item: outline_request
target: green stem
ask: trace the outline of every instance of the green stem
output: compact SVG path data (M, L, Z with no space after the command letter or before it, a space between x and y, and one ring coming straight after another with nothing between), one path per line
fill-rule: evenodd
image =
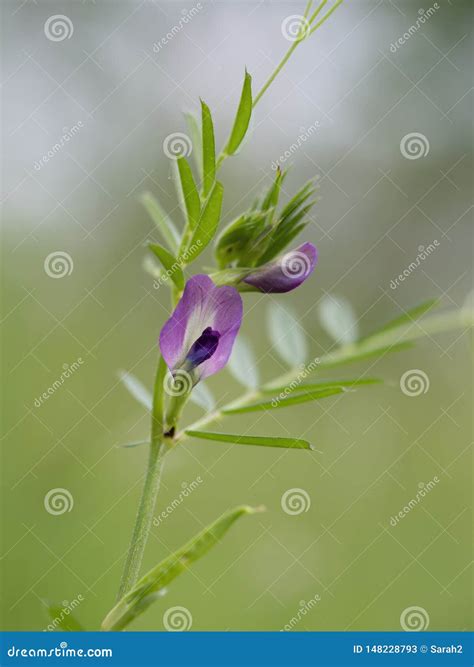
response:
M138 579L140 569L146 545L150 532L160 479L163 457L168 449L167 440L163 436L163 382L166 370L164 360L160 357L156 375L153 400L150 449L147 470L140 503L118 593L118 599L122 598L134 585Z
M276 68L267 80L253 101L252 108L254 108L271 85L288 61L298 45L317 30L329 17L344 0L337 0L333 7L331 7L321 19L313 26L313 22L329 0L323 0L313 13L309 19L307 18L312 4L312 0L310 0L307 5L302 18L306 19L307 23L302 25L301 30L302 37L294 41ZM223 150L217 157L216 172L228 156ZM311 26L311 30L307 32L306 26Z
M311 35L325 22L338 7L342 4L343 0L337 0L336 2L320 20L320 21L315 24L312 28L309 34ZM319 13L319 9L317 13L315 14ZM312 19L314 18L313 16Z
M256 97L253 101L253 109L256 106L264 94L273 82L289 59L295 50L302 40L294 41L291 46L272 74L267 80L260 91Z
M294 41L283 58L280 62L277 67L267 80L253 102L253 109L257 104L261 98L276 78L290 58L297 47L308 35L306 32L306 25L310 25L322 9L328 0L323 0L308 21L307 17L313 2L308 2L303 17L308 22L301 25L301 38ZM317 27L322 24L329 14L329 11L319 23ZM339 5L343 0L338 0ZM312 34L313 30L308 34ZM334 11L335 7L330 12Z

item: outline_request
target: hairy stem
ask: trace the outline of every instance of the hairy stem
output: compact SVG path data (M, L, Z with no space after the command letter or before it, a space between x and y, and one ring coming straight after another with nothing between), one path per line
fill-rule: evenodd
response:
M159 486L163 457L168 448L167 440L163 435L163 382L166 370L164 360L160 357L156 375L153 399L150 448L147 471L131 541L126 560L118 593L118 599L122 598L134 585L138 579L140 569L146 545L149 535Z

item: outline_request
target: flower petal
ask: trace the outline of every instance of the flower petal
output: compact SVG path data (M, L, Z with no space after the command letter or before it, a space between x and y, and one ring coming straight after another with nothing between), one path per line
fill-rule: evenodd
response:
M206 377L220 370L227 362L242 319L242 300L237 290L231 286L217 287L207 275L195 275L187 282L182 297L169 320L165 324L160 334L160 346L161 352L168 366L172 371L184 365L188 354L194 344L208 327L220 334L217 346L211 357L201 363L195 370L198 377Z
M313 271L317 261L317 248L311 243L307 242L283 255L276 260L260 267L243 279L244 282L256 288L260 291L268 293L282 293L290 291L302 284L309 276Z

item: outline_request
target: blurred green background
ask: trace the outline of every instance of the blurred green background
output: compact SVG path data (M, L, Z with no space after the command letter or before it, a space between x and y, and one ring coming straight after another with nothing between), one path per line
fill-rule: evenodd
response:
M117 444L147 436L148 416L116 379L120 368L131 372L150 388L157 358L157 335L169 312L168 296L143 269L144 242L157 234L138 201L141 191L150 190L180 225L180 217L162 141L172 132L187 132L181 109L196 109L200 95L212 108L219 142L224 141L235 111L245 65L259 89L289 45L280 29L285 17L304 12L302 2L208 2L158 53L152 49L194 4L175 2L8 2L3 3L3 223L4 365L2 465L1 625L3 629L43 629L48 623L41 600L48 599L64 605L82 595L76 615L87 629L96 629L114 600L137 506L146 458L145 448L119 449ZM166 609L182 605L192 613L194 630L279 630L316 594L322 598L296 625L296 630L397 630L406 607L423 607L432 630L471 629L472 370L468 335L458 331L421 340L413 350L344 369L339 375L353 377L364 371L385 379L385 385L267 415L245 416L244 425L254 433L308 437L322 453L291 452L188 441L167 458L156 514L200 475L203 483L152 533L143 568L149 568L228 508L240 503L265 504L268 512L240 521L219 546L171 585L168 592L132 628L161 631ZM389 47L417 21L416 3L355 0L344 4L310 41L303 43L256 110L251 136L237 159L228 160L221 175L225 186L224 222L234 218L274 176L270 165L316 120L319 128L293 155L284 197L319 173L320 199L305 237L318 245L320 261L312 279L296 292L278 297L247 296L243 331L257 353L261 375L268 380L286 369L269 343L265 322L270 301L292 304L310 338L312 355L320 355L335 345L318 322L318 304L327 292L351 301L364 334L425 299L440 296L444 307L461 307L472 286L472 234L470 225L472 80L471 3L439 0L439 10L395 52ZM422 369L431 381L428 393L409 398L400 391L399 378L408 369ZM44 495L52 488L67 488L75 501L71 511L54 517L44 509ZM291 517L280 508L284 491L303 488L312 500L308 511ZM72 274L52 280L43 269L46 256L60 250L72 256ZM43 27L49 16L66 13L74 27L70 39L47 40ZM424 158L406 160L399 147L403 136L422 132L431 147ZM440 481L429 495L394 528L389 521L435 475ZM435 238L439 248L394 291L389 284ZM207 383L216 397L235 397L242 390L226 370ZM42 406L33 403L79 356L85 362ZM81 129L39 170L34 165L79 120ZM234 416L221 429L238 432L243 423ZM191 405L185 420L196 419L203 411Z

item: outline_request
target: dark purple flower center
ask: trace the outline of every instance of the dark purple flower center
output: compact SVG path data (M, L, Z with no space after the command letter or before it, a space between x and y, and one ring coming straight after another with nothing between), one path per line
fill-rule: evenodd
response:
M193 344L187 354L186 359L187 364L192 369L198 366L213 356L217 348L221 334L217 330L213 330L211 327L207 327Z

